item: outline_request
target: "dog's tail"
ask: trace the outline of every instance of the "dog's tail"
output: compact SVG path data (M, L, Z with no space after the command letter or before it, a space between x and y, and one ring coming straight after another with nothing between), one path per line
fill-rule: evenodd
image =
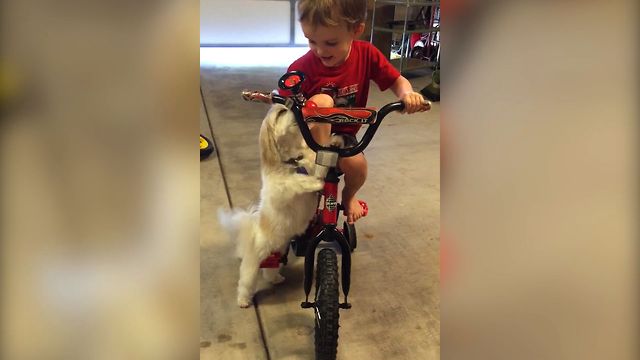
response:
M238 210L236 209L228 210L219 207L218 212L218 220L224 230L225 228L230 240L236 244L236 256L241 258L244 253L247 246L253 246L255 239L255 230L257 215L257 211L254 207L247 210Z

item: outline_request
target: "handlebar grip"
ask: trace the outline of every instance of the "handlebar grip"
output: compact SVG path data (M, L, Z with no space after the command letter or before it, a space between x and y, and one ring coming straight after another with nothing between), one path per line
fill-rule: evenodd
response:
M271 93L256 91L247 90L243 90L241 93L242 99L246 101L259 102L267 104L280 104L287 105L287 98L279 95L275 93Z
M405 107L404 103L400 101L397 101L399 102L390 103L381 108L379 112L378 119L383 118L391 112L396 111L400 112L404 111ZM431 109L432 104L429 100L425 100L423 104L424 104L426 108L425 112Z
M241 93L242 99L246 101L259 102L270 104L274 103L273 102L271 93L267 93L258 91L243 90Z

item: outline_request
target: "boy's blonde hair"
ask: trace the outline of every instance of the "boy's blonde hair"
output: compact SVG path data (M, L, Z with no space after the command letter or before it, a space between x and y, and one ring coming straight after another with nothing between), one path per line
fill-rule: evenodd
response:
M298 0L297 5L299 16L299 21L303 22L307 22L314 26L338 26L344 21L347 25L348 30L352 30L365 21L367 13L367 0Z

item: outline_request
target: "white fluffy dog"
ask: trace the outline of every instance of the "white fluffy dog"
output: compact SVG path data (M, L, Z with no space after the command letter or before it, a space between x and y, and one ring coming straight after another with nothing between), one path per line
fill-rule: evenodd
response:
M239 307L250 307L255 292L260 263L274 251L280 251L283 255L289 244L290 239L304 232L315 213L318 202L318 191L323 188L323 181L312 176L296 173L296 167L304 167L309 174L313 174L314 154L306 145L297 126L292 112L282 105L277 104L272 106L262 123L259 135L262 185L259 206L246 210L233 210L229 212L220 209L218 215L219 221L237 245L237 255L242 258L238 288L237 300ZM284 279L279 273L279 269L263 269L263 277L272 284L281 283Z

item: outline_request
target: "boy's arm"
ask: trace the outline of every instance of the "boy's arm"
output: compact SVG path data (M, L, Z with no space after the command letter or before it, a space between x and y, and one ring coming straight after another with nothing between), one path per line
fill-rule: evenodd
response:
M403 76L399 76L391 86L390 88L395 95L405 104L405 112L410 114L418 111L422 111L426 110L424 104L424 100L423 96L419 93L414 91L409 81Z

